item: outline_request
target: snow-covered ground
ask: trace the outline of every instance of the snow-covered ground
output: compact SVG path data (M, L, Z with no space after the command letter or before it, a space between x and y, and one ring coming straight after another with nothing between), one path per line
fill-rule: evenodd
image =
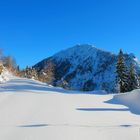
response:
M94 94L81 94L60 89L51 87L39 82L31 80L16 78L12 77L10 81L0 84L0 140L140 140L140 112L139 108L140 104L140 90L131 93L127 93L123 95L116 95Z

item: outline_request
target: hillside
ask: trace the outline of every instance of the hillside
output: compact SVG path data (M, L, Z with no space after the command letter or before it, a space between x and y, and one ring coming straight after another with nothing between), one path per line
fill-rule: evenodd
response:
M104 90L108 92L117 92L118 90L116 84L116 71L117 55L96 48L90 45L76 45L76 46L60 52L49 58L45 59L34 66L34 67L38 72L43 71L46 76L47 76L45 82L46 82L53 85L54 86L61 86L68 89L77 90L87 91L98 90ZM125 54L125 59L126 65L128 65L133 61L137 70L138 73L140 73L140 63L136 57L132 54Z

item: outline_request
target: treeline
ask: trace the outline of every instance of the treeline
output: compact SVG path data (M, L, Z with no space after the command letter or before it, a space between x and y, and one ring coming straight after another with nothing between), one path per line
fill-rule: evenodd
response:
M19 76L25 78L32 79L39 80L38 76L38 72L36 71L37 70L32 67L28 67L28 65L26 68L20 71Z
M116 71L117 75L116 80L118 81L116 81L119 87L119 92L123 93L125 92L129 92L135 89L136 89L140 88L140 82L138 74L137 74L135 66L134 61L131 61L129 65L128 63L126 66L125 62L125 58L122 50L120 50L118 57L118 59L116 67Z

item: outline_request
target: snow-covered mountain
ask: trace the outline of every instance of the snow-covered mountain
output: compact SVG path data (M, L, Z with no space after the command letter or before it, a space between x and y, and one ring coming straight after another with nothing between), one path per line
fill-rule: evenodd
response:
M117 92L116 84L115 79L116 79L116 75L115 70L116 72L117 55L105 51L94 47L91 45L77 45L73 47L62 51L49 58L45 59L34 66L34 68L35 68L39 71L43 70L45 73L49 78L45 81L55 86L63 85L61 84L64 83L68 83L64 85L66 86L67 84L68 88L75 90L82 90L86 91L95 90L105 90L108 92ZM135 61L134 62L138 73L140 70L140 63L136 57L132 54L125 54L125 59L127 66L131 61Z

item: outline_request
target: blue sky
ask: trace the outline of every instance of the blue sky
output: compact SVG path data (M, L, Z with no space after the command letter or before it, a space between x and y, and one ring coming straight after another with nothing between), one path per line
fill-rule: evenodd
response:
M136 56L140 58L140 0L4 0L0 2L0 47L4 49L5 53L12 55L16 58L17 62L21 67L25 67L27 65L32 65L41 60L61 50L72 46L78 44L92 44L99 48L116 53L121 48L128 53L133 52Z

